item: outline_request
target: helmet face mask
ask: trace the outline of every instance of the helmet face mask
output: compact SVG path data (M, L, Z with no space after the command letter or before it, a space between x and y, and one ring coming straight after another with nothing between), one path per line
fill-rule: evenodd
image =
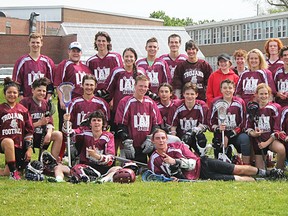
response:
M126 162L121 166L124 168L128 168L133 170L136 176L137 175L138 175L139 168L137 164L135 162L131 161L127 162Z
M136 176L133 170L128 168L124 168L122 169L121 169L115 172L115 174L113 176L113 182L122 183L120 184L125 183L129 183L127 184L135 182L136 178Z

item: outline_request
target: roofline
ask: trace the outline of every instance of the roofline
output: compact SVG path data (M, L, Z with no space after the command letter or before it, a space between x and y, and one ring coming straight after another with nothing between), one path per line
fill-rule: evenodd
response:
M242 24L248 22L266 21L267 19L270 20L278 18L285 18L288 16L288 12L280 12L282 13L278 13L261 15L250 17L235 19L225 20L221 21L213 22L197 25L190 25L185 27L186 30L191 30L202 29L206 27L217 27L230 24L233 25L238 24Z
M21 6L1 7L0 5L0 10L16 9L27 9L31 8L40 9L67 9L78 10L88 12L94 12L103 14L120 16L146 20L155 21L161 23L162 23L165 21L161 19L149 18L145 17L135 16L124 14L116 13L112 12L102 11L90 9L75 7L64 5L52 5L50 6Z

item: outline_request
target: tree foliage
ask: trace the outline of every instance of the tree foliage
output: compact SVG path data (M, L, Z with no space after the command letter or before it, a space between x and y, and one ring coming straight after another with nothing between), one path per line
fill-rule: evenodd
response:
M268 9L268 11L270 14L275 13L283 12L288 11L288 0L266 0L269 5L270 5L274 7Z
M214 22L214 20L208 21L210 20L205 20L197 22L194 22L192 18L188 17L186 19L182 19L168 16L164 11L155 11L151 13L149 17L152 18L160 19L164 20L164 26L183 26L194 25L207 23L212 22Z

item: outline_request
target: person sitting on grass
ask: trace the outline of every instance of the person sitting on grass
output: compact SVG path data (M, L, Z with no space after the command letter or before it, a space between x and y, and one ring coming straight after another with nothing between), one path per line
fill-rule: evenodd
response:
M51 152L54 158L58 159L62 143L63 137L61 132L54 130L53 121L51 110L51 100L50 102L45 99L47 92L47 87L50 81L44 77L35 80L32 84L32 96L23 98L20 102L23 106L27 108L32 118L34 128L33 141L33 148L39 148L41 153L42 150L47 150L51 142L52 142Z
M33 132L34 130L31 117L27 109L22 105L17 102L19 95L20 89L19 85L8 77L4 78L4 96L7 101L0 105L0 129L1 133L0 138L0 142L1 146L0 151L2 154L4 151L7 165L6 165L4 170L0 175L9 175L10 173L10 178L16 180L21 180L20 171L25 169L31 159L32 154L33 140Z
M195 154L185 145L180 142L167 144L167 135L165 131L161 129L156 129L152 136L152 141L154 144L156 149L151 156L148 163L148 167L154 174L162 174L167 177L175 177L175 180L180 179L184 179L195 180L199 179L206 180L220 180L227 181L231 180L240 181L256 181L253 176L268 177L275 179L284 177L284 172L280 169L275 168L268 171L248 165L238 165L232 164L205 156L204 157L200 157Z

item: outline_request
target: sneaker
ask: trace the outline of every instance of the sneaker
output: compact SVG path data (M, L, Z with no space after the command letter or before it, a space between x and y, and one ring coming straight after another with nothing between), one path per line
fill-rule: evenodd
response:
M283 170L275 168L272 169L268 171L267 172L267 176L272 180L282 179L285 178L285 175Z
M57 162L57 161L52 155L52 154L46 151L42 153L41 158L41 162L43 163L44 167L44 169L51 171L54 171L54 167L58 165Z
M15 170L14 172L10 172L10 177L8 177L12 180L21 180L20 174L19 171Z

